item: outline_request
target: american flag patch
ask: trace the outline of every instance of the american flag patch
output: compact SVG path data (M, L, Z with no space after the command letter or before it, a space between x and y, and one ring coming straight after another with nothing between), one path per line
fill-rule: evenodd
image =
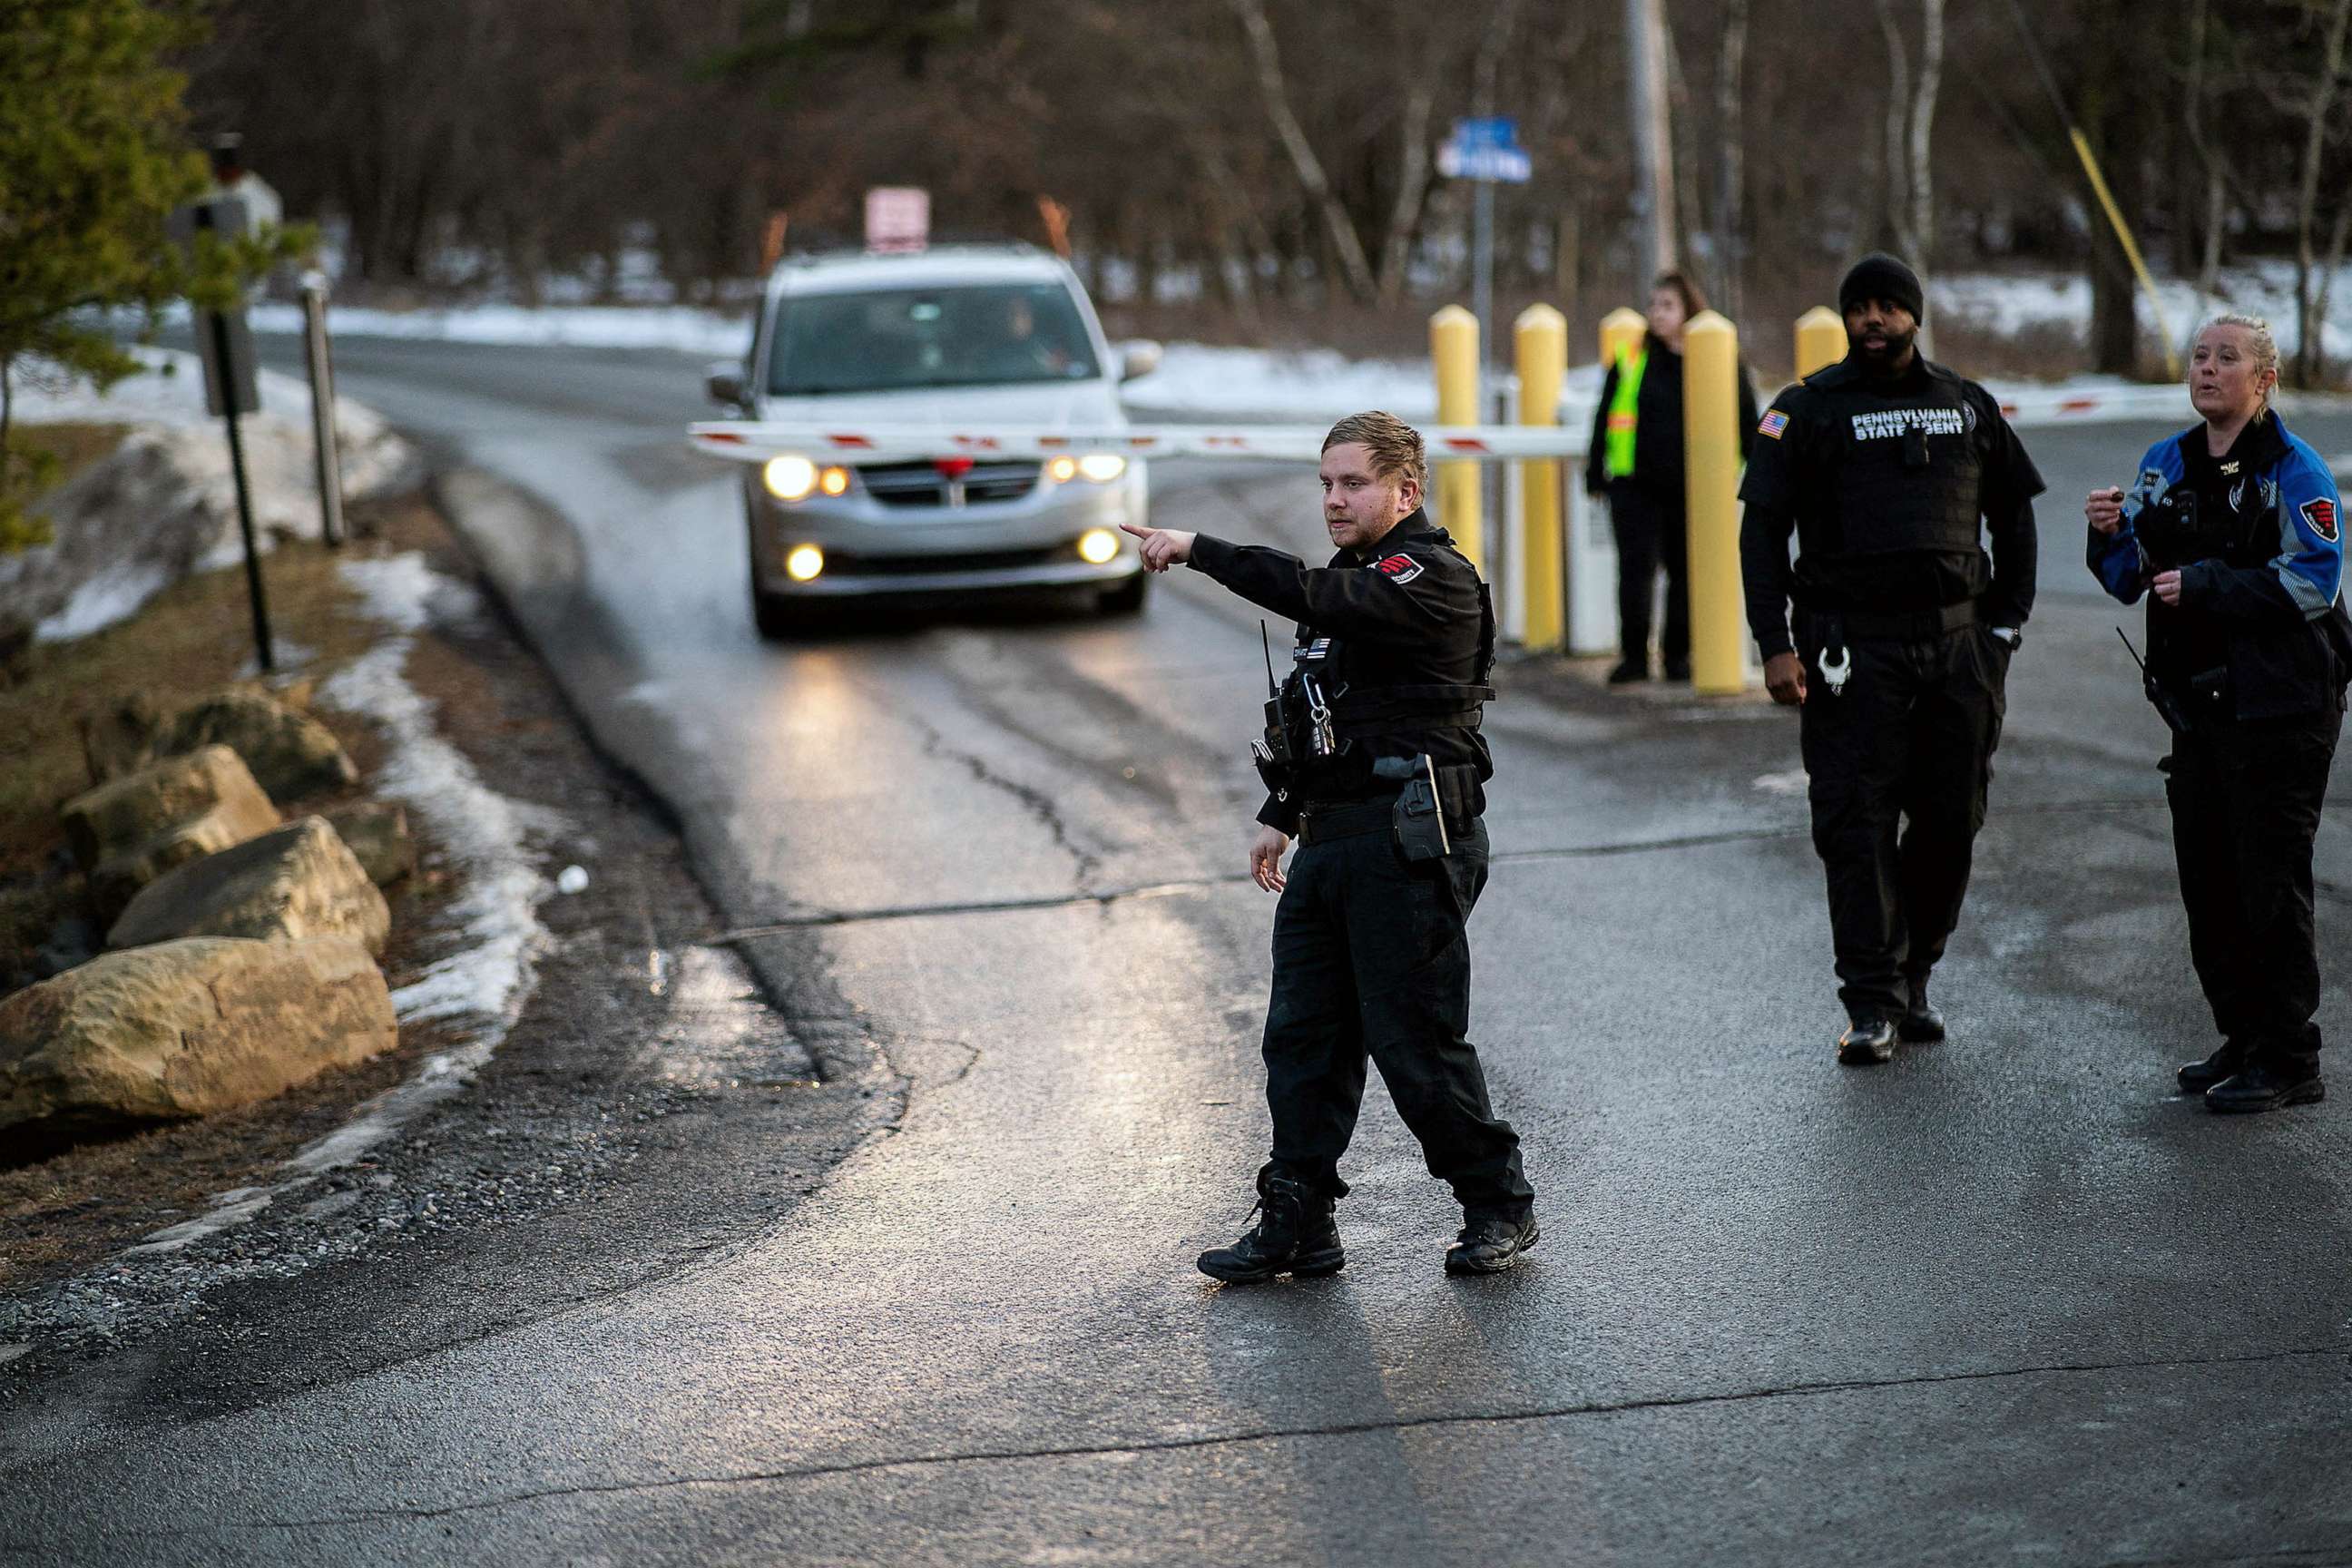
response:
M1775 409L1767 413L1760 421L1759 430L1761 435L1777 440L1782 437L1789 423L1789 416L1783 411Z

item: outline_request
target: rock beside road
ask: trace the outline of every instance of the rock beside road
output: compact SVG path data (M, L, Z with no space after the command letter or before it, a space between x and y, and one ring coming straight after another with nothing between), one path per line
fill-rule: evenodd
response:
M404 808L395 802L362 801L324 813L327 820L356 858L372 882L380 889L410 874L415 868L416 849Z
M85 751L94 779L110 780L163 758L220 743L235 750L271 800L282 804L355 784L358 771L331 731L315 719L257 687L242 685L223 689L169 713L160 713L142 700L127 703L83 727Z
M357 769L332 733L317 720L252 687L231 687L176 711L158 729L153 744L158 756L191 752L211 744L226 744L243 759L257 782L273 801L282 804L343 788L357 782Z
M392 1047L397 1037L393 1005L382 973L362 945L346 937L320 937L281 943L227 938L194 938L112 953L0 1000L0 1144L36 1154L79 1141L205 1115L267 1099L330 1068L352 1066Z
M125 949L195 936L239 937L268 941L292 941L330 935L348 937L380 957L389 933L389 907L361 862L325 818L310 816L168 870L138 891L107 936L110 949Z
M89 878L93 897L102 910L119 910L137 890L174 867L245 841L280 826L282 818L236 752L226 745L211 745L183 755L168 757L71 799L62 809L63 825L74 855Z

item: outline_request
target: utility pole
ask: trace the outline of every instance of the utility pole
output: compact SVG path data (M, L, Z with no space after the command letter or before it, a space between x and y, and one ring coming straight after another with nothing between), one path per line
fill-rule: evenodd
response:
M1665 87L1663 0L1626 0L1630 123L1636 167L1635 214L1640 227L1638 248L1644 298L1649 279L1673 265L1677 250L1669 106Z

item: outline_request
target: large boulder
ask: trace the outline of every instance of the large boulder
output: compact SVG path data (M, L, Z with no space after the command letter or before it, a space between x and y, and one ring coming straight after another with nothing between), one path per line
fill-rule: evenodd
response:
M284 941L323 935L346 935L380 957L390 929L388 906L360 861L325 818L310 816L165 871L134 895L107 936L109 948L123 949L200 935Z
M90 881L93 897L103 910L118 910L139 889L175 866L245 841L280 825L281 817L236 752L226 746L212 745L186 754L168 757L71 799L60 812L69 845Z
M112 953L0 1000L0 1148L34 1157L86 1139L210 1114L268 1098L330 1068L352 1066L393 1047L397 1028L385 981L362 947L342 937L284 942L203 937Z
M189 752L217 743L235 750L270 798L281 804L347 787L358 779L357 768L331 731L318 721L255 687L239 686L224 689L173 713L155 729L152 744L156 756Z
M415 868L416 849L404 806L393 802L361 801L329 811L324 815L366 871L371 880L380 889L410 874Z

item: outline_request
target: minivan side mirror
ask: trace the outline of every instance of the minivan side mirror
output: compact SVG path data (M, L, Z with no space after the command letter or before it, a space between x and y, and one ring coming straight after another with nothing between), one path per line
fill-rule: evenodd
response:
M1163 346L1158 342L1138 340L1124 344L1120 379L1123 383L1150 374L1160 365L1164 353Z
M746 405L744 373L741 366L731 362L712 365L706 374L705 384L709 396L718 404L739 410Z

